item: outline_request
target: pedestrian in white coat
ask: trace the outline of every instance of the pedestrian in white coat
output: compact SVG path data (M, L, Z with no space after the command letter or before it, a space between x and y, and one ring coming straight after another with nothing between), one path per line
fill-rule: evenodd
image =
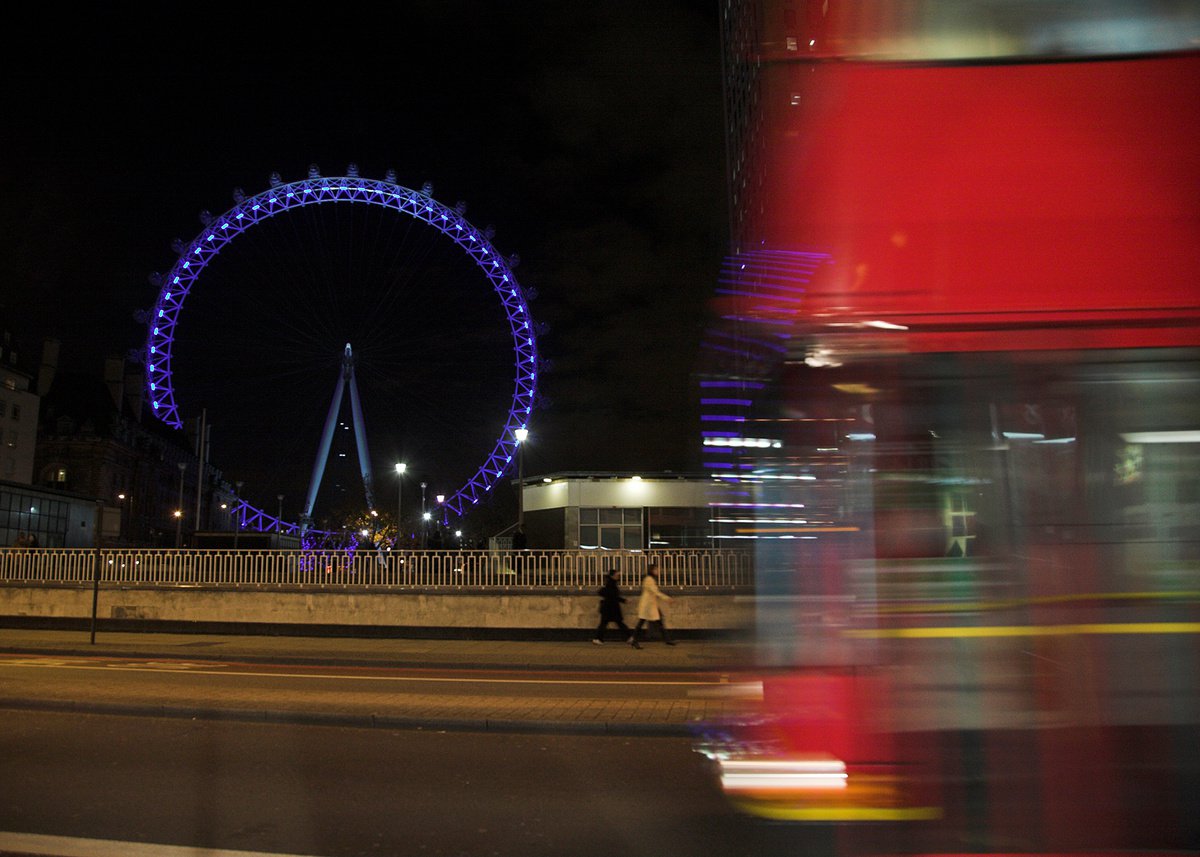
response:
M642 628L649 622L657 624L665 643L672 646L676 644L669 636L659 602L671 601L671 597L662 592L658 585L658 572L656 564L651 562L642 581L638 607L638 619L632 635L628 641L634 648L641 648L640 641Z

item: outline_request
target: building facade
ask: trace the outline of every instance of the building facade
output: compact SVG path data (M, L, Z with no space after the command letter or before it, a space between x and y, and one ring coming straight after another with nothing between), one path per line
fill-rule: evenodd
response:
M528 477L523 487L524 528L528 548L626 550L721 547L718 510L728 501L729 487L703 475L679 476L669 474L591 473L571 472Z
M32 376L19 368L19 354L9 331L5 330L0 333L0 480L28 484L32 481L40 399L31 388Z

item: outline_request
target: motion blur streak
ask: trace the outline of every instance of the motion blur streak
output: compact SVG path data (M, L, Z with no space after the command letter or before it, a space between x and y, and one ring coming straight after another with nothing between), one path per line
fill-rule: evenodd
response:
M755 662L737 681L762 684L736 722L707 724L697 740L736 806L772 819L884 823L839 826L835 844L846 853L1200 851L1200 520L1200 84L1200 4L1192 0L1098 0L1091 2L732 0L722 5L733 242L714 301L714 349L702 383L738 397L707 418L707 465L739 504L712 515L718 537L756 551ZM790 763L822 757L845 763L845 788L810 788Z

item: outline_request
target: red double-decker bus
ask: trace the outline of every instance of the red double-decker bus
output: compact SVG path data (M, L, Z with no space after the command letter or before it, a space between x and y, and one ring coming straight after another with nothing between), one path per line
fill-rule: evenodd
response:
M777 342L785 356L763 379L773 394L752 419L770 454L741 455L725 475L755 497L763 521L743 534L758 541L757 658L746 679L761 697L739 722L712 727L703 743L732 799L749 811L774 819L875 823L857 844L876 851L1102 851L1200 848L1200 370L1200 4L1193 2L1001 2L997 0L779 3L729 5L725 23L736 253L718 311L753 339ZM787 527L769 519L778 508L790 509Z

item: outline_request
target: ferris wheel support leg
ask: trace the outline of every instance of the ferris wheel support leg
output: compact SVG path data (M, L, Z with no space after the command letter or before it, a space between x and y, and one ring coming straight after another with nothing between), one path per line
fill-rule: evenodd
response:
M369 454L363 414L358 390L352 365L349 374L349 383L351 404L358 456L368 510L375 511Z
M344 391L346 372L339 373L332 400L326 419L319 448L313 467L305 503L301 519L301 529L306 530L311 520L311 514L323 476Z

